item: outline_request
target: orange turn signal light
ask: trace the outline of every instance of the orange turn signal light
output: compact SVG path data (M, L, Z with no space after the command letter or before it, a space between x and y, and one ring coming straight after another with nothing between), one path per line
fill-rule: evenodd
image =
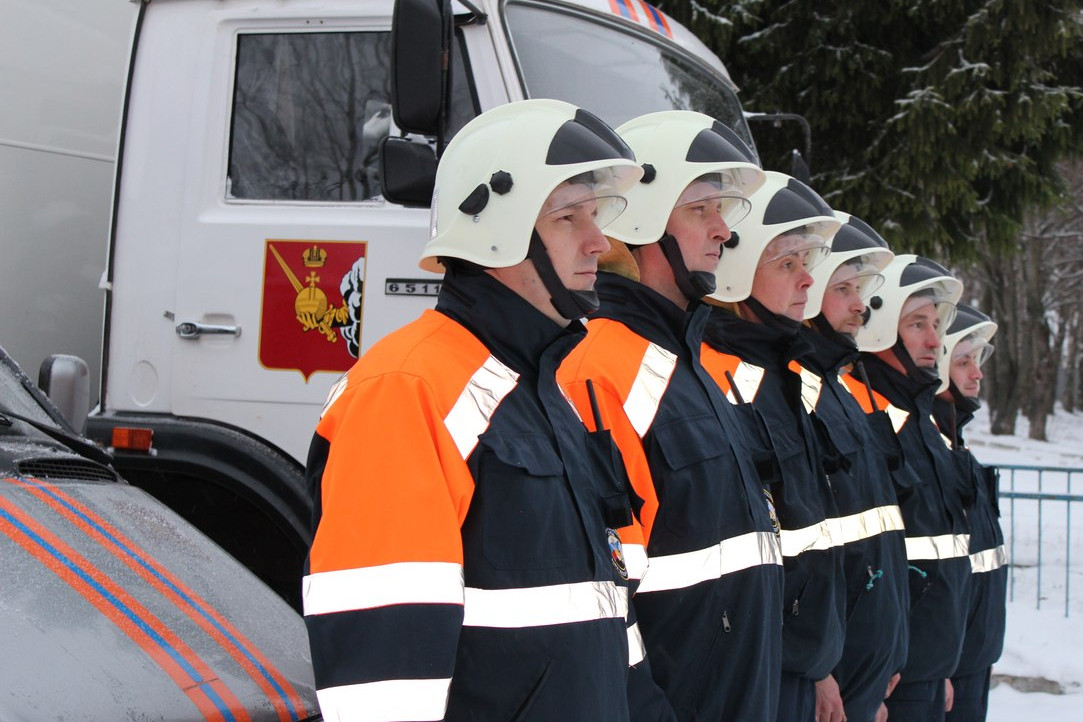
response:
M153 442L153 429L146 428L116 427L112 431L112 445L115 450L120 450L144 452L149 452Z

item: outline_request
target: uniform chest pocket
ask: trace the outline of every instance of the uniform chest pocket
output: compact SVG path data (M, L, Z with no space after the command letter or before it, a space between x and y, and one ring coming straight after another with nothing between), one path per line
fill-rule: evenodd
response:
M567 566L573 554L576 542L583 539L582 527L572 493L564 474L564 465L551 441L545 436L527 433L511 434L489 431L479 437L479 458L475 491L470 512L481 532L483 555L494 568L507 570L552 569Z
M923 460L918 458L917 454L907 456L912 462L891 472L891 477L901 504L921 489L934 477L934 471L928 463L918 463Z
M780 472L780 478L775 480L783 483L789 478L807 478L809 474L809 463L804 442L796 430L789 426L781 424L768 425L768 430Z
M713 415L702 415L679 419L652 428L652 443L657 449L652 455L652 466L661 462L665 467L656 471L654 478L660 501L660 513L666 528L675 535L682 537L703 535L710 542L717 541L717 533L722 527L724 510L738 506L725 501L732 500L732 489L740 486L740 472L723 432Z
M861 447L861 443L857 436L846 422L840 419L820 420L823 421L827 437L836 451L842 456L850 458L856 456Z

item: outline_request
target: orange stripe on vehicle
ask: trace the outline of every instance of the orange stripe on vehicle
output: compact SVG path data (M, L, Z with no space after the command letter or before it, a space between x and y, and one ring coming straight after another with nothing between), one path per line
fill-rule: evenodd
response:
M303 716L304 707L298 694L278 670L267 660L253 643L245 637L207 601L202 598L131 540L102 518L56 486L34 479L10 481L31 493L113 554L190 618L223 648L266 694L282 722L295 722Z
M672 37L672 33L665 17L662 13L652 6L642 0L638 0L644 14L648 19L653 29L660 33L668 37Z
M634 6L630 0L610 0L610 6L613 13L629 19L636 22L640 22Z
M174 682L193 703L205 720L246 722L250 719L240 702L199 657L172 631L121 587L99 571L85 558L8 500L0 497L0 530L77 592L138 645Z

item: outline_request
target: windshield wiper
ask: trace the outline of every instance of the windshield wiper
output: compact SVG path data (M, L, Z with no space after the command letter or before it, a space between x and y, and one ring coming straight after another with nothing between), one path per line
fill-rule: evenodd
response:
M113 458L108 453L92 443L78 436L69 433L60 428L14 412L0 406L0 425L9 427L13 425L12 419L16 419L29 425L76 452L106 466L112 467Z

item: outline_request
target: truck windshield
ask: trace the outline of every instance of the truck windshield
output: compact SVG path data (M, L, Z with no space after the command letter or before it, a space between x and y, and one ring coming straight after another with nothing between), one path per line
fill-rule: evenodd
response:
M618 24L572 14L569 10L514 1L506 5L506 23L528 97L560 99L590 110L615 127L636 116L655 111L682 109L699 111L725 123L754 147L739 101L732 86L713 69L677 49L645 34L626 30Z

